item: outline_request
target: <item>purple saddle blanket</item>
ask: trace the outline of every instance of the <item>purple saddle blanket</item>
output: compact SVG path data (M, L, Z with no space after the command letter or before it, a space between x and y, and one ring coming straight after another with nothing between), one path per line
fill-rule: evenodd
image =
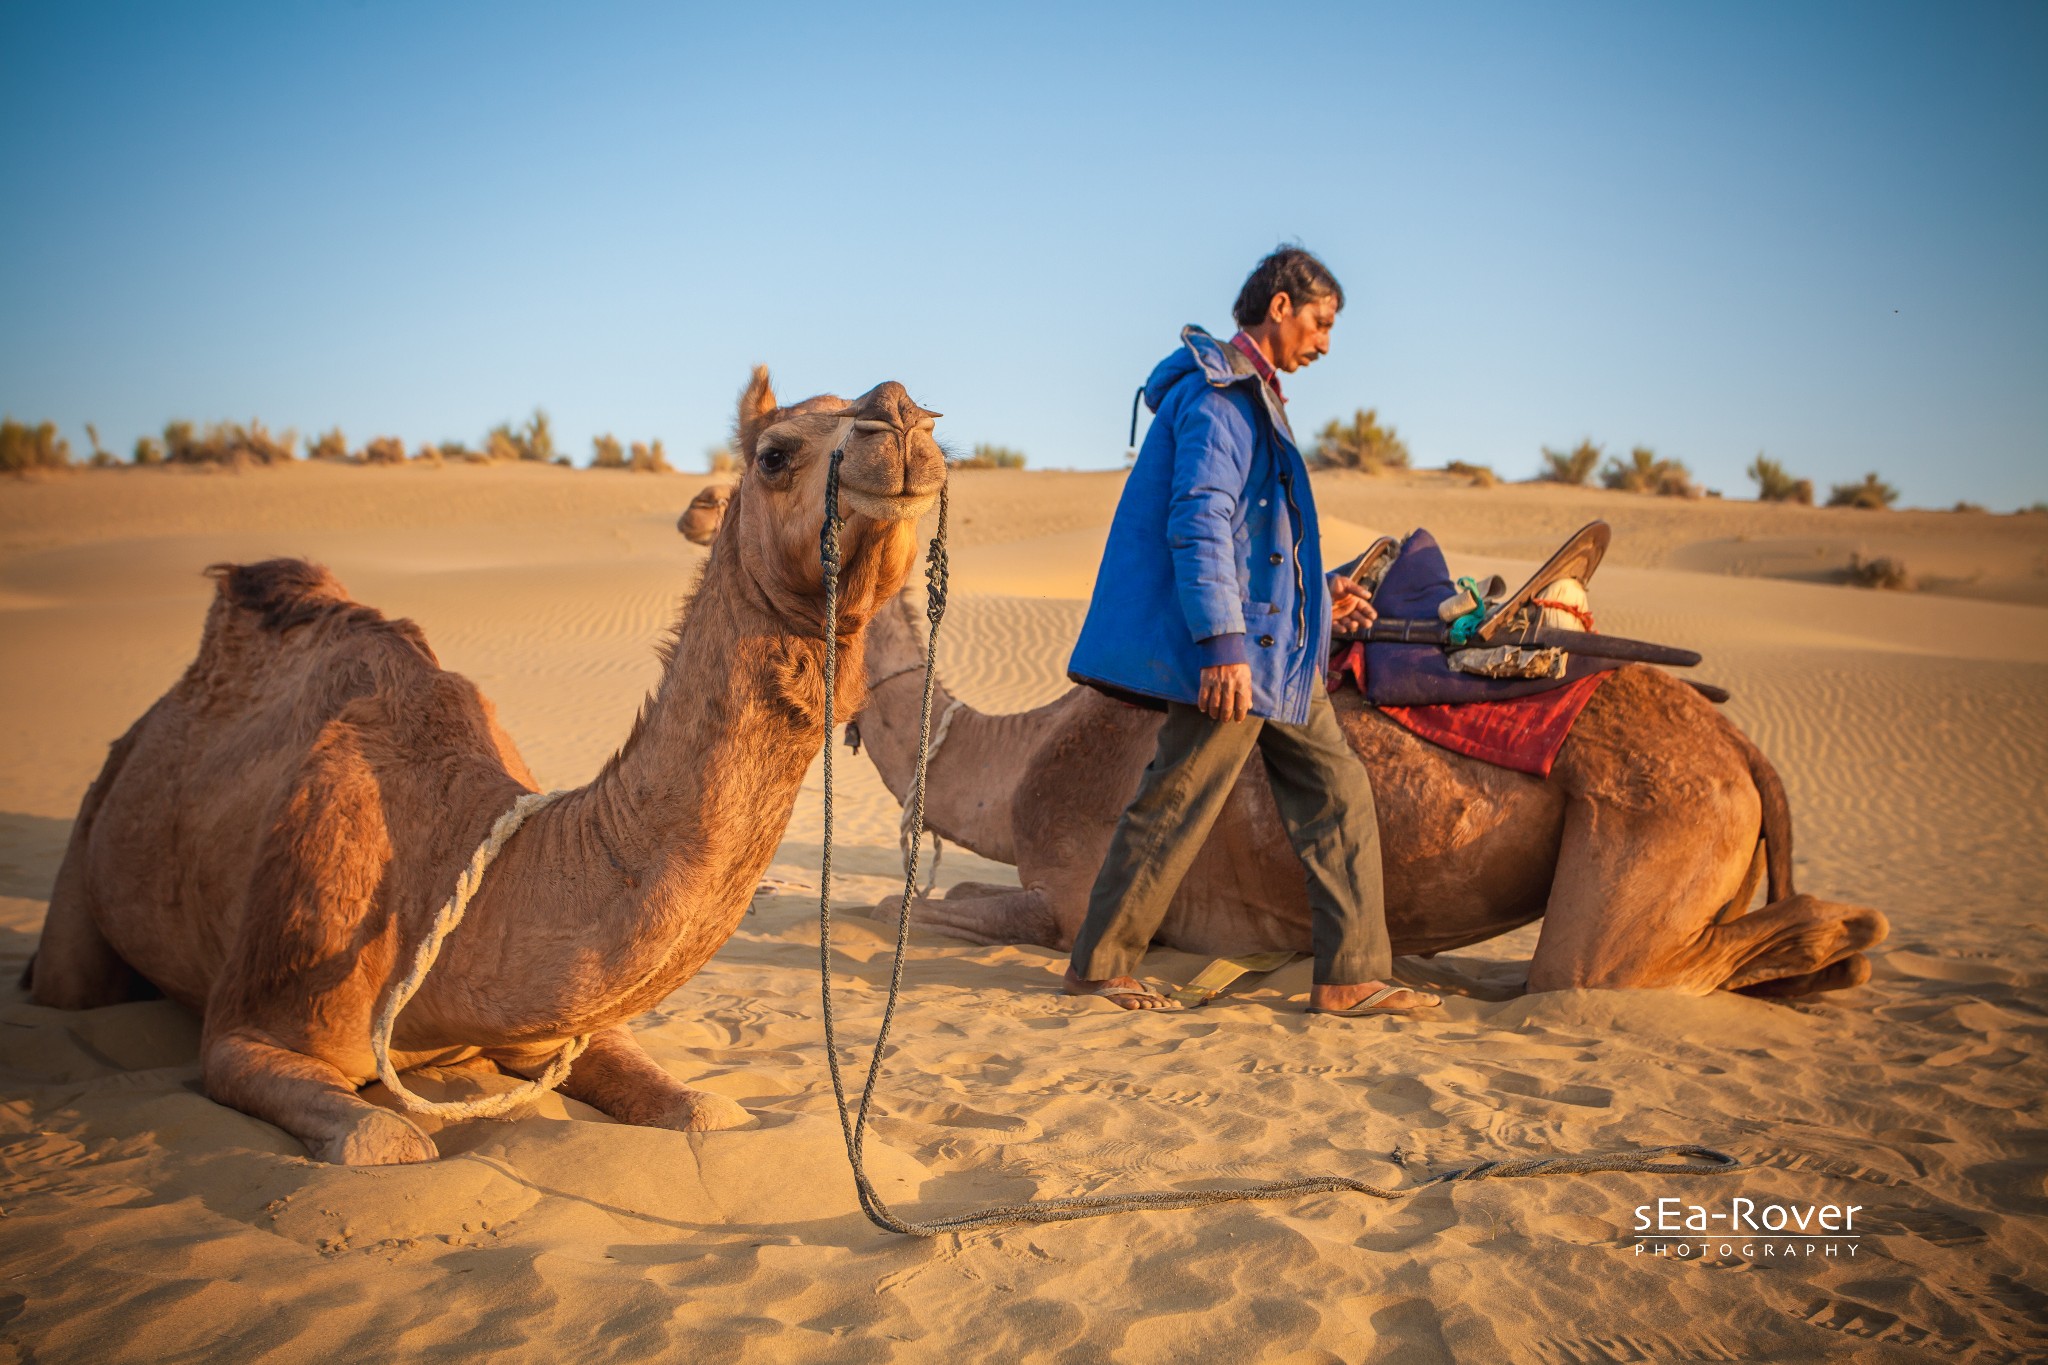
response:
M1450 666L1445 650L1438 646L1369 642L1366 647L1366 698L1375 705L1414 706L1505 700L1543 693L1617 666L1613 661L1568 654L1566 672L1560 678L1496 679L1459 672ZM1439 604L1457 591L1440 547L1428 530L1418 529L1406 540L1372 600L1380 617L1435 620Z

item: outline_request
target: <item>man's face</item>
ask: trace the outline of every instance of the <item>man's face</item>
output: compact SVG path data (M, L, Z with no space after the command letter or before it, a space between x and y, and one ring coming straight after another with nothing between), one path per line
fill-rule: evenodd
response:
M1273 363L1280 371L1292 373L1328 353L1331 331L1337 318L1337 306L1334 297L1325 296L1312 299L1298 309L1289 295L1283 293L1274 295L1268 315L1275 328L1272 339Z

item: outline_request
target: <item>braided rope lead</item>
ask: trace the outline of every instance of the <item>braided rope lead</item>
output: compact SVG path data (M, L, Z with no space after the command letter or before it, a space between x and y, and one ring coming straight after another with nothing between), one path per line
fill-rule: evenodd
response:
M417 948L410 970L386 995L372 1024L371 1047L380 1079L405 1108L419 1114L454 1120L499 1116L536 1099L566 1081L574 1062L589 1044L590 1035L578 1035L563 1045L541 1074L512 1090L455 1101L434 1101L417 1095L404 1085L391 1058L392 1036L398 1014L418 991L445 942L462 921L490 866L527 819L567 793L560 790L543 793L523 793L495 823L456 881L455 888Z
M1121 1212L1178 1210L1229 1202L1278 1200L1343 1190L1389 1201L1405 1199L1437 1185L1484 1180L1620 1172L1690 1175L1720 1174L1740 1167L1738 1159L1705 1146L1686 1144L1653 1147L1625 1153L1495 1159L1433 1175L1413 1185L1391 1190L1348 1176L1322 1175L1223 1188L1062 1197L997 1206L971 1213L917 1222L892 1213L864 1169L864 1140L886 1044L901 991L924 814L925 770L929 755L937 634L947 599L947 493L942 485L937 530L928 552L929 624L918 756L911 793L910 839L889 990L857 1109L850 1118L839 1056L831 988L831 878L834 808L832 731L836 680L838 576L841 565L837 508L841 449L833 452L828 470L821 547L825 595L823 814L820 920L821 998L827 1061L859 1203L866 1216L881 1229L928 1238L1007 1226L1054 1223Z

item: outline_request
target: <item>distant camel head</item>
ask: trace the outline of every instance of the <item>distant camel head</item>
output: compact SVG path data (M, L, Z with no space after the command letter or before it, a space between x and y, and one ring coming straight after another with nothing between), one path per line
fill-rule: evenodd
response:
M715 533L714 557L733 561L757 584L778 613L798 621L816 618L823 589L820 547L827 477L833 452L842 449L838 503L841 517L840 634L857 632L902 584L917 555L916 520L934 506L946 477L945 459L932 433L936 414L916 405L898 382L884 382L850 403L826 394L786 407L778 404L765 367L758 367L740 400L735 443L743 467Z
M688 541L701 546L709 546L716 537L732 492L731 485L715 484L703 488L692 500L678 520L677 529Z

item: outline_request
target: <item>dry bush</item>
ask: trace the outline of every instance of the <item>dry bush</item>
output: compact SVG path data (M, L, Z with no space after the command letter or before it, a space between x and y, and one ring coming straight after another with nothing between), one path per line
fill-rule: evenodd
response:
M634 472L657 473L672 472L672 468L666 459L665 452L661 441L657 439L647 443L636 442L631 445L630 467Z
M422 442L412 458L414 463L423 466L437 468L443 467L445 462L443 449L432 444Z
M1958 501L1951 510L1956 513L1971 514L1983 514L1987 512L1987 508L1982 504L1966 501Z
M1813 485L1809 479L1796 479L1784 470L1781 464L1760 452L1746 471L1749 478L1758 484L1758 501L1792 503L1811 507L1813 500Z
M161 466L165 461L164 446L154 437L145 435L136 440L133 451L133 463L138 466Z
M1445 472L1469 478L1473 486L1479 488L1493 488L1499 481L1497 476L1490 466L1454 460L1445 465Z
M1349 469L1370 473L1410 467L1410 453L1393 428L1379 424L1376 409L1356 410L1349 424L1332 419L1319 433L1310 453L1311 461L1319 467Z
M516 428L508 422L498 423L487 435L480 459L489 462L524 461L544 463L567 462L555 449L550 420L544 409L537 408L526 423Z
M260 421L253 420L247 425L219 421L197 432L189 421L168 422L163 431L165 462L171 464L232 467L287 464L295 460L296 433L289 429L274 437Z
M1611 458L1601 474L1603 486L1612 490L1668 496L1690 497L1698 496L1683 462L1658 458L1651 448L1639 446L1633 448L1627 463Z
M1575 486L1586 485L1597 468L1605 449L1587 438L1569 452L1555 451L1545 446L1541 450L1544 467L1539 476L1540 480Z
M1899 494L1895 488L1883 482L1875 472L1870 472L1861 483L1833 485L1826 506L1882 510L1888 509L1897 501Z
M612 434L606 433L593 438L593 457L591 467L595 469L622 469L626 467L626 457L623 445Z
M705 455L707 472L713 475L734 475L739 472L740 462L737 457L727 446L714 446L707 449Z
M407 457L403 440L397 437L387 436L373 439L366 443L361 455L362 462L371 465L400 465L406 463Z
M1882 590L1911 591L1915 585L1902 560L1887 556L1865 559L1859 552L1852 554L1847 581L1856 586Z
M25 473L31 470L65 469L71 465L69 444L58 433L54 423L46 421L32 427L9 418L0 421L0 472Z
M341 463L350 462L350 455L346 438L341 428L337 426L308 442L306 449L306 459Z
M1022 452L1003 446L986 443L977 443L968 456L952 458L949 462L952 467L963 469L1021 469L1026 466L1027 458Z
M471 454L472 461L485 463L514 462L523 458L520 442L510 425L501 423L488 432L482 450Z

